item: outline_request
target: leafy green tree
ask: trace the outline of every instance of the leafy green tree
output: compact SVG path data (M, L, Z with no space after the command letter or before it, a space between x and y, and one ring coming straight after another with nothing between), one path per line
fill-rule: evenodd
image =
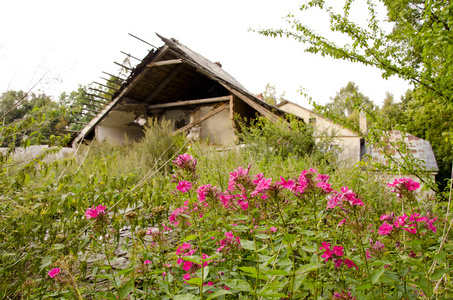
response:
M276 86L269 83L268 83L265 88L265 91L262 93L263 101L271 105L276 105L284 101L285 92L284 92L279 96L277 95Z
M342 10L337 11L323 0L305 2L300 8L302 14L314 10L320 10L327 14L333 34L331 40L312 29L303 19L297 19L292 13L286 17L291 29L274 29L260 30L259 33L267 36L292 38L306 45L305 52L322 55L375 67L381 70L383 78L397 76L413 84L414 90L411 100L407 99L402 101L402 110L405 110L407 105L413 106L412 115L404 114L410 118L393 120L389 123L379 120L380 129L389 129L393 123L406 122L409 132L425 138L431 142L438 159L452 162L447 152L451 150L452 144L447 145L440 142L444 135L452 135L449 127L448 110L453 107L453 37L451 29L453 22L453 2L433 0L385 0L381 1L387 11L385 16L377 14L378 1L371 0L356 2L349 0L342 2ZM368 15L364 24L354 20L353 13L354 5L366 4ZM393 113L399 108L388 99L385 111ZM425 122L422 127L421 120ZM442 106L445 110L439 110Z
M43 94L26 93L22 91L6 91L0 97L0 113L2 117L2 126L19 124L25 119L33 120L30 124L35 124L32 126L18 127L16 132L12 136L6 135L2 136L1 144L4 146L12 143L18 145L22 140L30 138L30 144L38 144L42 142L46 142L51 135L55 134L56 129L61 128L64 122L65 109L61 107L47 95Z
M330 20L330 27L333 32L341 36L345 43L335 43L317 32L291 14L286 18L292 29L277 29L259 30L261 34L274 37L281 36L290 37L307 45L304 51L372 66L382 70L382 76L386 78L395 75L412 82L416 87L423 87L423 92L429 95L451 105L453 98L453 48L451 28L453 21L453 3L449 1L425 0L386 0L382 1L387 11L387 18L379 17L376 11L377 1L366 1L368 15L365 26L353 21L350 13L355 3L349 0L345 0L342 12L337 12L322 0L320 1L310 1L300 7L301 12L306 12L313 9L320 9L326 13ZM393 27L390 32L384 29L389 22Z
M360 109L366 108L370 110L374 110L375 106L371 100L360 92L358 86L353 82L348 82L348 84L337 92L335 97L330 99L329 103L326 104L326 108L341 118L349 121L356 126L360 125L359 124L359 115Z

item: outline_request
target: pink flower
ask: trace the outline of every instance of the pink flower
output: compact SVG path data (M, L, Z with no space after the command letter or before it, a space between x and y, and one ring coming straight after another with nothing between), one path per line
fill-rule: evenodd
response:
M106 213L105 212L106 206L98 205L97 207L93 206L92 208L88 208L85 214L86 218L88 219L92 218L96 218L98 215Z
M184 280L189 280L191 277L190 273L187 273L183 276Z
M165 270L162 274L162 275L165 279L166 276L166 274Z
M352 260L346 259L345 258L344 263L348 268L350 268L355 267L356 269L357 271L358 269L358 268L355 263Z
M332 251L335 255L339 256L343 256L343 249L345 249L341 246L334 246Z
M270 188L270 183L271 185L272 178L266 179L267 178L262 178L259 182L255 189L251 194L252 197L256 196L259 193L261 193Z
M61 269L59 268L56 268L52 269L52 270L48 272L48 275L52 278L53 278L58 274L59 274Z
M290 179L287 182L282 176L280 177L281 181L277 181L276 184L277 185L281 186L283 188L291 190L295 185L294 181Z
M276 232L277 230L277 228L275 227L270 227L270 231L272 232Z
M378 231L378 234L381 235L388 235L393 228L393 226L392 224L388 224L386 220L380 227Z
M192 184L190 182L186 181L180 181L177 186L176 188L181 192L184 193L188 192L192 187Z
M172 162L174 163L180 167L183 167L188 164L192 161L196 164L196 160L193 159L193 157L186 153L182 155L180 155Z
M151 261L149 260L145 260L144 263L146 265L151 264Z
M340 222L338 225L338 226L342 226L347 220L348 219L344 219L341 221Z

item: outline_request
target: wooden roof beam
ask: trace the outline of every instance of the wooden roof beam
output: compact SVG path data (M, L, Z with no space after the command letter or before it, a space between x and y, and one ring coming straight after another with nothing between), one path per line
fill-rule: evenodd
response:
M224 96L222 97L208 98L204 99L188 100L183 100L175 102L149 105L148 104L147 108L152 110L153 109L167 108L184 106L202 104L210 103L229 102L232 96Z
M143 102L148 103L159 94L162 89L176 76L183 67L185 65L181 64L177 66L163 79L163 80L146 99L146 100Z
M173 59L171 60L167 60L155 62L150 63L146 65L147 68L151 68L156 67L165 66L179 64L183 63L183 60L181 59Z

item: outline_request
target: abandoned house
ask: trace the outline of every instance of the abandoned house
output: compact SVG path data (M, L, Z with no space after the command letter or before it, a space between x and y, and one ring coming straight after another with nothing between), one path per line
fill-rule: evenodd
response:
M263 102L250 93L238 82L222 68L221 63L214 63L205 58L174 39L167 39L158 35L165 44L161 47L151 51L131 72L129 76L117 91L112 94L111 101L100 111L93 118L72 141L73 146L86 139L108 140L122 143L126 139L136 141L143 137L143 127L144 121L151 117L175 121L174 133L188 132L192 129L192 134L202 139L209 138L210 141L223 145L227 145L235 142L234 121L235 116L246 119L254 118L258 115L264 116L275 122L286 113Z
M358 134L349 129L344 127L321 115L287 100L277 104L277 107L284 111L295 115L301 118L308 124L312 124L314 127L315 140L319 141L326 138L332 138L332 147L339 149L339 158L349 164L354 164L363 159L366 154L373 159L373 161L390 165L391 163L384 155L382 150L376 148L366 144L366 141ZM401 155L391 145L399 141L404 141L406 146L420 165L424 169L426 174L434 178L438 171L438 168L432 147L428 141L409 134L404 135L399 131L389 131L385 133L387 137L386 144L387 150L392 153L392 157L396 160L401 160ZM360 129L362 133L367 133L367 122L364 115L360 113ZM400 175L409 176L408 174L398 174Z

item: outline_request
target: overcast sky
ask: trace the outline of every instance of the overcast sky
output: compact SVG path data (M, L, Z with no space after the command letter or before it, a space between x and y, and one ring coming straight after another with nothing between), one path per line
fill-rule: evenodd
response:
M113 61L122 62L125 57L120 50L142 59L151 47L127 35L131 33L158 47L164 43L156 36L156 32L168 38L173 38L212 61L220 61L225 69L253 94L263 92L267 83L275 85L278 93L286 92L285 98L307 107L309 102L297 91L302 87L316 102L324 104L350 81L356 82L361 92L378 104L382 104L386 91L392 92L397 100L409 87L408 83L397 78L383 80L378 70L347 62L305 53L302 44L285 38L274 39L259 35L247 29L276 28L287 26L283 18L290 12L296 13L302 1L238 0L221 1L211 0L144 1L88 0L69 1L31 0L1 1L0 8L0 93L9 90L28 90L44 76L34 90L57 96L62 92L76 90L79 85L86 85L94 81L99 81L103 71L116 74L119 68ZM324 31L328 25L327 20L316 14L303 15L304 21Z

